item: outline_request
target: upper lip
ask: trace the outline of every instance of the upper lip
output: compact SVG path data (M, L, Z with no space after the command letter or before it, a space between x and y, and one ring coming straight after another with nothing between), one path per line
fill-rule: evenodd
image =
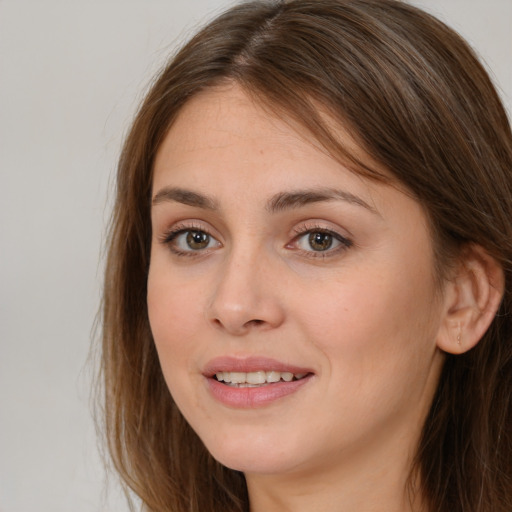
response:
M244 372L246 373L260 371L268 371L287 372L295 374L301 374L312 373L311 369L290 364L270 358L254 356L250 357L243 357L239 358L231 356L222 356L210 360L205 366L202 373L207 377L211 377L219 372Z

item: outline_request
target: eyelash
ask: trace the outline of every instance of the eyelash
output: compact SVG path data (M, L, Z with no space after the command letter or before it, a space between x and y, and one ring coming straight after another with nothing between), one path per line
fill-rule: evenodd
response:
M181 225L178 225L163 234L161 238L161 243L168 246L172 253L178 256L185 257L194 257L203 256L208 250L201 250L193 251L195 250L184 251L177 248L175 244L173 244L177 237L188 232L196 232L203 233L209 236L211 239L216 240L204 227L197 224Z
M288 248L292 243L295 244L303 237L309 234L318 233L329 235L336 241L340 244L333 249L329 248L324 251L320 251L296 249L297 250L307 257L312 258L326 258L335 256L353 246L353 242L335 231L318 225L304 224L293 229L295 235L291 243L287 245Z
M326 258L335 256L353 246L353 242L347 238L334 231L318 225L309 225L305 224L293 229L294 236L291 242L284 247L297 251L309 258ZM181 257L200 257L210 252L207 248L195 250L192 249L185 251L179 249L173 243L180 235L192 232L204 233L213 240L220 244L203 226L196 224L182 224L175 227L163 234L160 241L169 247L172 253ZM304 236L313 234L318 233L329 235L340 245L332 249L330 248L324 251L305 250L296 247L296 243Z

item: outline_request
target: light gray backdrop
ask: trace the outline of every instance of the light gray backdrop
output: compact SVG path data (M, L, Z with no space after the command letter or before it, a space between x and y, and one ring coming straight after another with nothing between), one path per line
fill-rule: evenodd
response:
M79 512L127 510L114 481L105 495L105 477L98 453L89 406L91 378L87 363L92 327L99 303L102 261L99 254L108 212L109 190L122 138L152 73L159 68L174 46L192 33L197 26L231 2L216 0L0 0L0 512ZM510 112L512 103L512 0L420 0L415 2L438 14L468 38L488 64Z

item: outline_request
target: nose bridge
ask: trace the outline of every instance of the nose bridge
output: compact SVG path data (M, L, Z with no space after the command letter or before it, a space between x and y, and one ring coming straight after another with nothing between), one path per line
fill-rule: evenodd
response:
M234 244L219 269L216 284L207 316L217 327L221 327L233 334L242 335L254 328L269 328L278 326L283 320L283 309L278 298L272 276L274 272L272 259L267 253L263 247L253 240L242 243Z

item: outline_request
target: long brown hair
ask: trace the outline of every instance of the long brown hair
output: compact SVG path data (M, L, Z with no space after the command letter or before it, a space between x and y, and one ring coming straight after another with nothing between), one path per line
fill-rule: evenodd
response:
M383 178L340 145L321 111L347 128L367 155L390 171L422 204L429 218L441 276L449 254L468 243L478 243L504 267L506 290L497 316L477 347L461 356L448 355L417 453L416 470L430 511L511 512L512 506L512 137L509 121L488 76L466 43L453 31L429 15L400 1L390 0L294 0L283 2L257 1L236 6L207 25L172 60L156 80L139 111L128 136L119 163L116 200L111 227L105 279L103 319L103 371L105 391L106 432L112 459L125 482L141 499L147 511L248 511L248 498L243 475L220 465L211 457L175 406L163 379L148 322L145 292L150 254L150 196L154 155L182 106L199 91L225 81L235 81L268 108L301 123L335 157L350 162L355 171L379 179Z

